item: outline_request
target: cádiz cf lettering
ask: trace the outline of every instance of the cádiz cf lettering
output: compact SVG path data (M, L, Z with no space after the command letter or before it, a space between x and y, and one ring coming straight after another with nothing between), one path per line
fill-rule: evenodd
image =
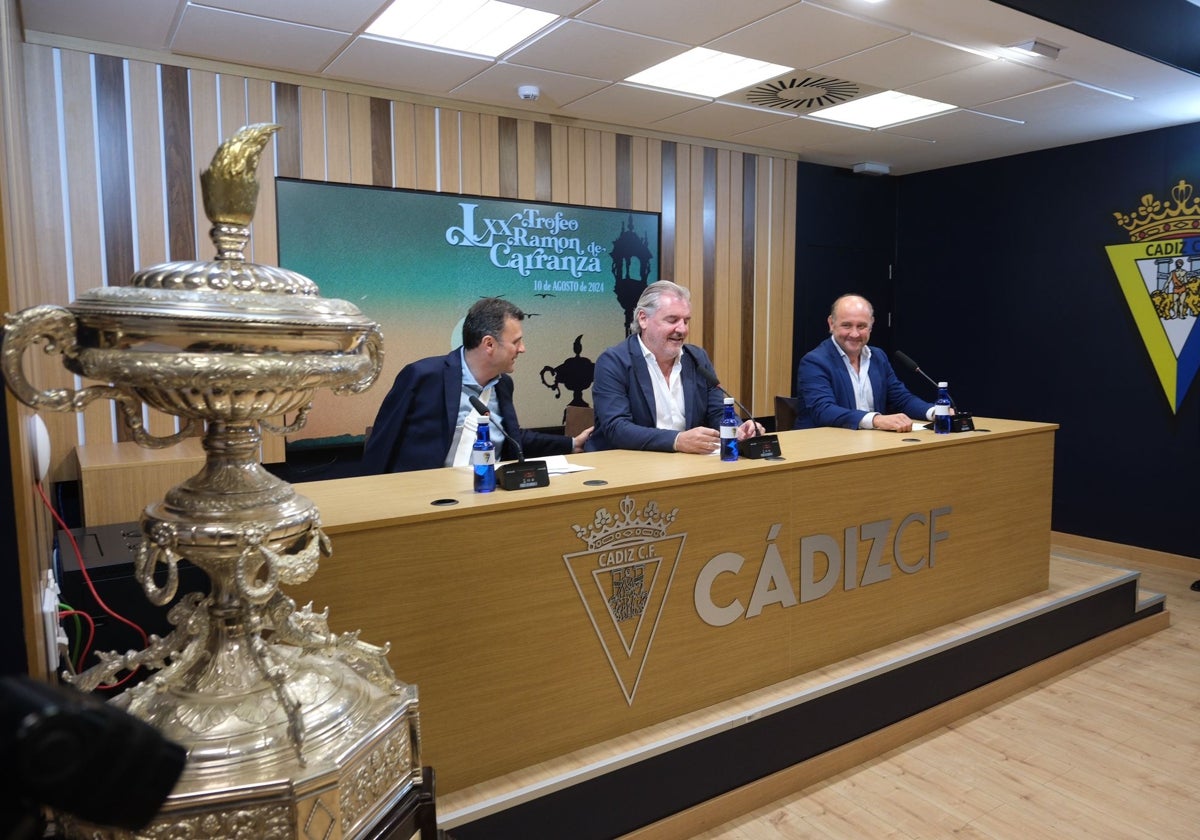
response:
M747 581L748 599L745 604L739 597L725 604L715 604L712 591L715 581L723 574L739 575L746 559L735 552L723 552L711 558L699 572L694 589L694 602L697 613L704 622L712 626L725 626L741 618L754 618L770 605L788 608L825 597L840 583L845 591L881 582L892 577L893 565L885 560L885 550L890 548L895 568L904 574L913 574L935 565L937 544L949 538L949 530L939 530L939 519L951 514L951 506L933 508L928 515L913 512L907 515L893 528L893 519L878 520L847 527L841 535L815 534L800 537L796 585L775 542L781 527L778 523L770 528L761 565L752 586ZM901 544L906 532L914 526L927 529L926 552L916 556L906 555Z

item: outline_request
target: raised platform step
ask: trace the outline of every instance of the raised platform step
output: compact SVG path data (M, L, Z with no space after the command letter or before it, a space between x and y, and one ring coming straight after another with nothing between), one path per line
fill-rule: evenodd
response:
M992 684L1011 694L1057 672L1031 666L1061 659L1063 671L1080 658L1062 655L1076 647L1087 659L1168 625L1164 596L1139 590L1137 573L1108 566L1060 551L1050 555L1050 587L1042 593L685 716L438 798L439 824L455 840L526 838L534 825L543 837L610 838L635 832L638 837L688 837L680 816L801 765L818 766L823 756L846 755L840 766L829 763L828 773L838 773L845 759L858 763L894 747L898 726L965 695L975 694L987 704L1008 695L979 689ZM872 750L870 736L887 730L894 734ZM1027 668L1030 680L1016 679Z

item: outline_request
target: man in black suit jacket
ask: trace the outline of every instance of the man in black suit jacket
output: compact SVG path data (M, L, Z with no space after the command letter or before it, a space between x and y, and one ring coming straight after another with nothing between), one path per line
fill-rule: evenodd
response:
M463 325L463 345L444 356L426 357L403 367L380 408L364 449L363 472L369 474L437 468L452 465L466 416L473 410L467 397L489 395L485 401L504 426L502 433L492 422L493 441L503 437L496 449L500 460L510 460L519 456L511 438L516 438L527 457L580 452L592 429L587 429L574 438L537 432L521 428L513 404L513 381L510 375L518 356L525 351L521 326L525 313L509 301L498 298L484 298L469 310Z

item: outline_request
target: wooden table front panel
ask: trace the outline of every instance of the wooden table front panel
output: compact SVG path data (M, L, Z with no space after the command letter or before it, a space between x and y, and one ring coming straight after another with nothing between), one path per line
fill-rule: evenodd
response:
M329 607L334 631L361 630L364 641L392 644L390 659L399 678L419 685L424 762L437 768L441 790L449 792L739 695L1043 590L1048 584L1053 426L994 420L995 434L910 437L821 430L783 434L784 462L738 461L653 453L607 453L571 458L596 469L553 478L551 488L480 496L470 493L470 476L456 469L299 485L320 508L334 547L313 580L288 592L299 602ZM601 508L618 517L625 498L638 515L650 504L675 517L659 531L645 527L602 566L572 526L590 527ZM640 616L614 623L599 596L612 588L611 568L642 567L646 605ZM841 572L827 594L805 601L827 570L830 546L841 559ZM783 577L758 580L765 559L776 554ZM812 573L802 582L801 546L815 544ZM433 508L428 501L445 495L461 500L453 509ZM898 543L905 573L893 553L899 524L914 515ZM764 607L748 618L757 585ZM931 520L939 534L929 565ZM857 574L845 575L849 555L857 555ZM700 618L698 600L710 618L721 615L716 626ZM884 535L873 557L871 533ZM591 488L582 482L600 478L610 484Z

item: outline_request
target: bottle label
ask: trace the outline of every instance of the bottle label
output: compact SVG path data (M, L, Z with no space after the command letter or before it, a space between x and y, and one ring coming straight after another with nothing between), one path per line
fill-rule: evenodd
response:
M472 450L470 463L474 466L483 466L490 465L495 463L495 456L494 449L486 450Z
M934 415L937 416L950 415L951 411L951 405L937 404L934 409Z
M722 425L719 430L721 439L727 439L736 437L737 427L733 426Z

